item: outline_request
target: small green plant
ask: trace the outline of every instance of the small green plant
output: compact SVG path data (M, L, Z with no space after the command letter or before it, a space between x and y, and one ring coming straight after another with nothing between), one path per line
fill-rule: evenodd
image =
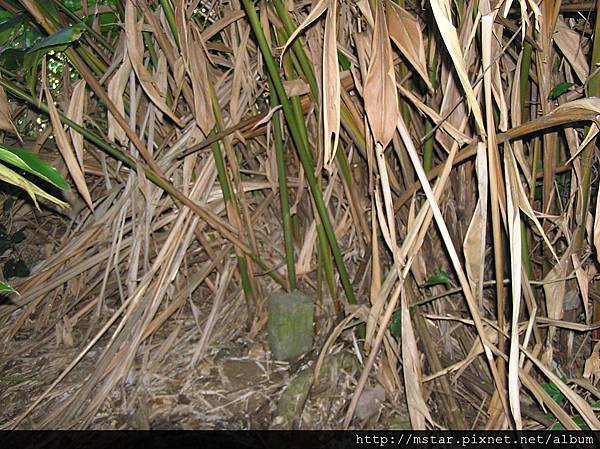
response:
M9 167L8 164L19 170L33 175L65 191L69 190L69 185L55 169L40 159L32 152L24 149L12 147L0 144L0 180L13 185L24 190L29 194L35 205L39 208L37 201L38 196L46 199L62 207L66 208L67 204L30 181L21 174ZM3 273L5 280L14 277L26 277L31 273L25 262L20 258L11 257L3 266ZM4 226L0 224L0 254L9 249L14 249L16 245L25 240L24 231L20 230L10 234ZM3 284L0 292L12 290L7 284ZM5 211L9 210L13 205L9 202L2 207Z
M565 397L555 384L551 382L541 384L542 388L546 391L556 403L562 406L565 402ZM591 430L581 415L573 415L571 417L577 426L582 430ZM567 430L560 422L556 422L549 427L548 430ZM556 415L549 413L544 416L549 419L557 420ZM600 408L600 401L595 402L597 403L592 404L592 408L596 409ZM566 381L564 377L561 380Z
M20 383L32 380L32 378L28 376L18 375L13 375L11 376L0 376L0 382L7 383Z
M576 87L574 83L566 82L562 82L558 84L549 92L548 99L554 100L568 92L574 90L575 86Z
M37 208L38 207L37 200L38 196L46 199L62 207L67 207L67 204L39 187L17 172L1 162L5 162L24 172L29 173L47 182L64 191L71 190L68 184L63 178L55 169L45 162L41 160L32 152L28 150L0 144L0 180L9 183L26 191L30 196Z
M452 285L450 281L448 273L438 267L435 271L433 275L428 278L424 284L420 285L421 288L429 287L442 284L446 286L447 289L450 289Z
M11 293L16 291L9 285L1 281L0 282L0 293Z

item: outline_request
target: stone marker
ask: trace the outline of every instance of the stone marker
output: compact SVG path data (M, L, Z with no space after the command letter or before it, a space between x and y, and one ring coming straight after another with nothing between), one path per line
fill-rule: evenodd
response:
M314 306L311 299L299 291L294 291L290 293L273 293L268 300L268 342L274 358L278 360L290 361L310 350L313 342L313 334Z

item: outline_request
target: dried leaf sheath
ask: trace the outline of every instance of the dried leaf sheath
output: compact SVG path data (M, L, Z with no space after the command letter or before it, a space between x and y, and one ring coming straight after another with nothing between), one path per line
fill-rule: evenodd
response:
M375 18L375 27L373 31L372 52L364 88L364 98L365 110L374 139L384 148L389 144L395 131L395 125L399 115L399 111L395 79L395 72L392 57L392 53L382 0L377 2Z

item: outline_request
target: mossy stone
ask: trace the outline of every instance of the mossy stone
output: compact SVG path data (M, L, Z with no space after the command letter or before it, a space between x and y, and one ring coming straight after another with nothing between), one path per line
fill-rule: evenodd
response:
M313 302L309 297L298 291L288 293L273 293L268 300L268 342L274 358L278 360L290 361L310 350L313 343L313 334L314 306Z

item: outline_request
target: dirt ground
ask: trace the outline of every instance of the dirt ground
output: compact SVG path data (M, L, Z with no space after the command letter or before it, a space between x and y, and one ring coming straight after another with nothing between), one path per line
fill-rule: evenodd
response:
M293 363L274 361L268 349L264 319L251 333L247 329L247 308L240 292L233 292L222 307L206 353L194 363L205 320L212 306L208 289L200 286L188 303L145 342L126 380L109 394L88 428L95 429L339 429L358 379L364 354L360 354L351 329L345 331L329 351L317 382L313 382L315 362L331 326L319 329L313 350ZM69 330L64 325L40 326L48 309L42 306L11 340L2 342L4 348L0 357L0 428L10 428L15 419L33 403L77 356L118 305L115 298L106 301L107 307L98 315L90 311ZM387 392L376 380L376 367L358 405L353 427L364 428L401 429L408 425L407 410L401 394ZM95 364L111 334L110 330L59 383L49 395L17 428L40 429L49 412L63 406L81 386ZM36 213L28 215L38 219L25 222L27 238L18 248L19 253L32 268L57 244L66 222L46 213L45 224L35 236L30 230L44 218ZM7 321L5 327L18 319L20 313L17 309Z
M359 363L348 342L342 341L333 348L321 375L319 385L308 385L312 380L317 351L294 363L272 361L264 338L249 339L243 327L222 323L226 331L219 340L212 342L204 358L194 366L190 366L201 332L192 317L183 315L166 326L145 345L143 353L139 355L127 381L110 394L91 424L91 429L276 429L287 428L310 429L339 429L359 374ZM73 347L58 345L52 332L36 337L23 331L11 344L11 350L18 354L17 361L1 362L0 367L3 378L26 376L22 382L1 382L0 400L4 405L0 412L0 426L7 426L32 403L77 355L84 341L75 341ZM407 422L405 405L401 397L392 397L374 381L364 394L371 404L360 405L353 426L371 428L401 428ZM92 370L101 348L94 348L54 390L49 397L20 427L37 428L47 409L58 406L76 392L88 372ZM81 337L86 333L84 329L75 329L73 334ZM163 353L164 341L173 342L169 350ZM31 337L40 339L32 344Z

